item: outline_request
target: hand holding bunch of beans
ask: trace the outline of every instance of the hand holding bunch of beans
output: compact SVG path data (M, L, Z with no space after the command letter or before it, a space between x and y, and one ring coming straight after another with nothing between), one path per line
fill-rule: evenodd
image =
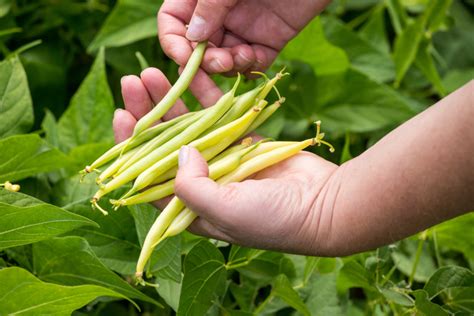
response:
M474 80L473 81L397 128L360 156L338 167L311 153L304 152L266 169L239 183L221 185L208 178L208 166L195 148L184 146L179 153L179 168L175 184L175 193L188 207L199 215L190 228L193 232L242 245L312 255L344 255L366 250L395 241L445 220L474 210L474 133L469 133L474 115ZM192 51L191 41L210 39L211 47L206 50L202 69L198 73L189 88L203 106L213 105L222 94L206 73L223 73L231 75L238 71L247 74L252 70L262 70L269 66L281 48L325 6L328 1L307 1L289 6L285 1L244 0L200 1L165 1L158 16L160 42L165 52L180 65L185 65ZM117 110L114 120L114 128L117 142L131 136L136 121L150 110L169 90L170 84L158 69L150 68L143 71L140 76L127 76L122 79L122 92L127 110ZM179 100L163 119L167 120L187 112L185 105ZM167 201L158 201L157 205L162 207Z

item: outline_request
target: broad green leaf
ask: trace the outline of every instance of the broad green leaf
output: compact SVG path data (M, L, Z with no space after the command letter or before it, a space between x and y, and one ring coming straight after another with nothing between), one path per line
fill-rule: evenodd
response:
M454 287L474 287L474 273L468 269L457 266L446 266L439 269L431 276L426 284L425 283L424 289L428 294L431 299L438 295L441 292L447 289Z
M354 70L351 70L341 75L318 78L316 88L317 104L314 108L313 120L322 120L325 131L350 132L368 132L402 123L416 114L416 112L407 101L407 100L390 87L373 81L362 74Z
M331 44L326 38L321 23L320 18L316 18L306 26L304 30L295 38L285 47L281 53L281 56L285 59L302 61L312 66L315 73L319 75L326 75L344 72L349 68L349 60L345 52L341 49Z
M42 130L45 132L45 139L47 142L55 147L59 147L59 137L58 132L57 123L56 119L53 114L50 110L46 109L46 112L42 122L41 125Z
M339 292L344 293L350 288L356 287L360 287L371 291L375 290L372 285L372 277L364 267L358 262L355 259L349 258L344 264L339 273L337 283Z
M13 136L0 140L0 152L3 158L0 164L0 183L7 181L14 181L26 178L30 176L59 169L67 165L69 159L65 155L58 150L52 147L43 140L37 134L30 134L26 135L19 135Z
M393 302L399 305L404 306L410 307L414 305L414 302L412 298L398 288L386 288L381 290L382 295L388 300L388 301Z
M94 143L89 143L72 148L68 155L71 161L70 167L68 168L74 176L79 170L83 170L85 166L96 160L100 156L113 146L113 142L109 141ZM96 175L90 175L89 178L94 178Z
M229 290L232 294L239 306L240 310L249 312L253 310L254 306L254 301L258 294L259 287L257 282L249 279L239 275L239 284L231 282L229 286Z
M150 259L150 272L152 273L161 279L168 279L177 282L181 282L181 236L174 236L176 237L168 238L157 246ZM134 219L140 245L142 245L148 232L158 215L158 210L154 207L148 204L141 204L128 207Z
M474 313L474 286L468 287L452 288L447 292L449 293L445 302L444 308L448 308L462 315L464 314L473 315Z
M83 237L87 240L91 248L97 256L108 268L125 275L134 275L136 263L140 252L140 248L134 226L132 217L126 208L119 209L118 211L110 211L108 216L104 216L101 212L92 209L88 200L75 203L65 206L65 209L74 213L87 217L100 225L100 228L88 227L81 227L80 229L74 230L71 234Z
M236 269L242 274L247 277L262 283L268 283L272 281L275 277L281 274L285 274L289 278L291 279L296 276L295 268L293 262L287 257L284 254L275 252L265 251L257 257L253 258L250 263L241 267Z
M474 212L472 212L448 221L434 227L433 229L437 237L439 245L442 248L454 250L458 251L464 254L469 260L474 261L474 233L472 227L474 227Z
M264 253L264 251L262 250L250 248L243 247L235 245L232 245L228 259L227 266L229 266L241 264L245 263L246 264L250 263L253 259L257 258L260 255Z
M314 274L310 281L310 286L311 286L309 294L306 300L306 304L312 316L332 315L333 316L344 315L338 296L336 285L337 271L332 273L322 275Z
M226 270L224 264L224 258L218 249L208 241L201 241L191 249L184 261L184 274L177 315L204 315L212 304L212 302L217 295L221 294L220 289Z
M47 204L32 197L19 193L13 193L0 188L0 249L23 245L36 242L50 238L82 226L97 226L94 222L83 217L66 211L53 205Z
M93 284L105 287L132 299L138 299L152 303L161 306L158 302L145 295L130 285L101 263L88 244L86 240L80 237L68 236L69 237L55 238L44 241L33 245L33 255L35 271L39 278L45 281L70 286L89 284Z
M298 294L292 287L290 282L287 277L283 273L276 278L273 286L271 295L279 297L283 300L290 306L304 315L311 315L307 307Z
M415 298L415 306L417 310L421 315L432 316L447 316L448 314L449 313L440 306L430 301L428 297L428 293L426 291L422 290L417 290L413 292L412 293L412 294Z
M402 80L408 70L415 60L421 40L422 40L424 28L424 20L420 18L410 24L403 30L401 34L397 36L395 43L393 59L394 58L396 73L396 78L395 85L398 86Z
M373 47L379 50L384 53L388 54L390 49L386 32L385 19L385 9L383 5L378 5L374 10L371 15L368 21L362 27L359 32L359 35L367 41L372 44Z
M97 56L95 61L91 69L79 88L72 98L68 108L59 120L58 125L59 143L62 150L68 152L73 148L80 145L91 143L96 143L106 141L112 141L112 121L114 109L114 103L110 89L107 82L104 59L104 50L101 50Z
M33 107L26 75L18 56L14 56L0 62L0 138L3 137L27 132L31 129L33 122ZM1 3L0 10L1 12Z
M172 280L165 278L159 278L155 279L158 286L156 289L161 298L177 313L179 306L179 301L181 289L181 282L176 282Z
M388 53L382 51L355 32L351 30L339 20L334 18L326 18L322 20L326 36L331 43L343 49L346 53L351 63L351 67L366 75L371 79L377 82L385 82L393 80L395 76L395 70L393 61Z
M445 75L442 80L444 86L448 93L450 93L456 90L471 81L474 77L474 67L470 68L461 70L456 69L451 71L448 71Z
M0 270L0 303L0 315L71 315L73 311L84 306L98 297L105 296L114 297L122 299L126 297L107 288L94 285L65 286L43 282L27 271L17 267L12 267Z
M53 204L60 206L64 206L78 202L82 202L85 200L90 200L90 199L98 189L98 186L95 182L94 177L86 177L81 180L81 175L77 174L75 176L67 178L62 179L54 185L52 195L52 200Z
M156 15L163 1L153 0L154 1L141 0L119 0L115 7L106 20L101 29L88 48L88 52L93 52L102 46L109 47L114 47L123 46L148 37L153 37L157 35L156 19Z

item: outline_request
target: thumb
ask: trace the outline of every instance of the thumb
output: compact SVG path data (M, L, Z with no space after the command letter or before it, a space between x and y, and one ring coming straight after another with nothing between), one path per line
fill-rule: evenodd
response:
M226 201L226 190L225 186L221 186L208 177L208 167L205 160L195 148L188 146L183 146L179 153L179 169L175 179L175 195L185 203L188 207L199 215L208 218L218 219L221 214L219 214L223 207L222 203L229 205L230 203Z
M191 41L201 41L206 40L222 26L228 13L236 3L239 0L198 0L197 4L187 30L186 37Z

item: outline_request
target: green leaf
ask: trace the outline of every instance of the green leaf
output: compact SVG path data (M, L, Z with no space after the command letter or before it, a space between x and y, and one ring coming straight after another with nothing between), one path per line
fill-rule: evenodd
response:
M363 26L359 31L359 35L367 41L372 44L373 47L379 50L384 53L388 54L390 49L388 41L386 32L385 19L385 11L383 5L378 5L373 11L368 21Z
M372 286L372 280L371 276L367 270L358 262L355 259L349 258L344 264L340 271L337 282L339 292L346 292L349 288L360 287L372 291L375 289Z
M291 279L297 275L292 260L281 253L265 251L254 258L247 264L237 269L242 275L262 283L270 283L277 275L284 274Z
M447 316L448 314L446 310L445 310L440 306L430 301L428 297L428 293L426 291L422 290L417 290L413 292L412 291L412 295L415 297L415 306L417 310L417 311L421 313L421 315L432 316Z
M306 26L303 31L299 33L297 37L290 41L280 54L284 59L302 61L312 66L315 73L319 75L327 75L344 72L349 68L349 60L346 54L342 49L331 44L326 38L321 23L320 18L316 18Z
M455 69L455 70L448 71L442 79L443 85L446 89L448 93L450 93L456 90L462 86L466 84L474 78L474 67L466 69L460 70Z
M45 172L56 170L67 165L69 159L65 155L58 150L52 147L43 140L37 134L31 134L27 135L21 135L13 136L0 140L0 151L5 158L0 164L0 183L7 181L16 181L34 175Z
M474 315L474 287L470 287L452 288L448 291L449 295L445 302L444 308L448 308L456 312L460 312L459 314L463 315L463 313L470 315Z
M431 276L426 284L425 283L424 289L428 294L431 300L441 292L447 289L455 287L474 287L474 273L468 269L462 267L456 266L446 266L439 269Z
M402 80L408 70L415 60L421 40L422 40L424 28L424 20L420 18L408 25L396 39L395 43L393 59L394 58L396 73L396 78L395 85L398 86Z
M184 261L184 274L180 298L180 302L177 314L178 316L185 315L204 315L211 306L213 299L219 294L220 284L222 287L222 283L226 270L224 264L224 258L218 249L208 241L203 240L194 246L187 255Z
M179 235L171 238L168 238L163 242L159 244L153 252L150 262L151 267L148 271L162 279L168 279L177 282L181 282L181 236ZM128 207L134 219L140 245L142 245L148 232L159 214L156 208L149 204L141 204Z
M59 147L59 137L58 132L57 123L56 119L53 114L50 110L46 109L45 115L41 124L41 128L45 133L45 140L50 144L55 147Z
M70 233L85 238L96 255L107 267L119 273L126 275L134 275L136 263L140 252L140 248L135 230L132 217L126 208L121 209L117 212L111 211L108 216L104 216L98 211L91 208L88 199L87 201L75 203L65 206L66 210L86 217L94 221L100 225L100 228L90 227L82 227Z
M474 226L474 213L472 212L448 221L434 227L433 229L436 234L438 241L440 247L458 251L464 254L469 260L474 261L474 234L472 230Z
M304 315L311 315L307 307L300 297L298 293L292 287L290 282L284 274L280 274L275 280L272 290L272 295L279 297L284 300L287 304Z
M0 315L70 315L75 310L84 306L98 297L105 296L114 297L122 299L125 298L123 295L103 287L93 285L71 286L65 286L48 283L43 282L25 270L17 267L0 269L0 282L2 285L0 288Z
M393 288L386 288L381 290L382 295L389 301L393 302L399 305L409 307L414 306L414 302L412 298L399 289L395 287Z
M29 89L26 75L18 56L14 56L0 62L0 138L3 137L27 132L31 129L33 122L33 107ZM0 2L0 17L2 8Z
M314 109L315 113L312 117L314 121L318 119L323 122L324 130L338 132L365 132L372 131L401 123L415 115L416 111L412 109L407 100L390 87L376 82L370 79L364 75L354 70L350 70L342 75L324 77L318 78L316 87L317 105Z
M29 196L19 193L13 193L0 188L0 249L23 245L40 241L53 237L82 226L97 226L94 222L83 217L66 211L53 205L47 204Z
M103 265L91 249L86 240L80 237L68 236L69 237L55 238L38 243L33 246L33 255L35 271L39 278L45 281L60 284L73 286L87 284L93 284L106 287L129 298L138 299L161 306L158 302L145 295L133 287Z
M104 50L101 50L97 56L95 61L89 73L73 97L68 108L59 120L58 125L59 143L62 150L67 152L77 146L90 143L96 143L106 141L112 141L112 121L114 109L114 103L110 89L107 82L104 59Z
M322 19L325 32L328 40L333 44L344 49L351 63L351 67L366 75L371 79L377 82L385 82L393 80L395 76L395 69L393 61L388 53L382 51L355 32L351 30L339 20L334 18L327 18Z
M123 46L145 38L156 36L157 32L156 19L156 15L163 1L131 0L120 0L117 4L106 20L101 29L88 48L88 52L93 52L102 46L109 47L114 47Z
M179 305L179 301L181 289L181 282L176 282L172 280L168 279L163 279L158 277L156 280L158 286L156 289L161 298L172 308L175 312L178 311Z
M310 291L306 300L306 304L311 313L311 315L316 316L330 315L335 316L344 315L338 296L336 285L336 281L338 276L338 271L332 273L321 275L314 274L310 282Z

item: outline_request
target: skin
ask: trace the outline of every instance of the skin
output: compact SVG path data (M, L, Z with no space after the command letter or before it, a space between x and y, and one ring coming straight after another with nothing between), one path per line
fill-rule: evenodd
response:
M474 207L474 140L471 119L474 115L474 80L397 128L361 155L340 166L335 165L311 153L304 152L256 174L251 179L238 183L219 185L207 177L208 171L206 162L194 148L186 146L181 149L175 192L184 203L200 216L191 226L192 232L242 245L312 255L341 256L367 250L396 241L443 221L471 211ZM217 47L207 50L203 67L208 73L218 72L230 74L237 70L247 72L251 69L261 70L267 67L279 51L327 2L305 2L290 9L281 1L204 1L200 0L198 8L195 1L166 1L158 15L160 41L164 51L180 65L185 63L191 52L190 40L201 40L209 37ZM118 111L114 119L114 128L118 142L129 136L137 119L148 110L152 100L157 103L156 97L165 93L170 84L158 69L147 69L139 77L129 76L121 82L126 111ZM212 105L221 93L205 73L201 70L189 88L204 106ZM191 19L193 12L210 21L202 38L189 38L185 26ZM165 120L185 111L183 103L178 101ZM273 28L266 28L258 25L262 20L282 26L276 33L272 33ZM236 56L246 52L249 62L240 62ZM214 60L219 60L223 67L219 69L211 67ZM309 3L317 5L313 12ZM285 28L285 24L293 29L294 33ZM166 201L159 201L158 206L162 207ZM260 19L253 19L256 11ZM277 9L284 6L286 11Z
M312 255L340 256L370 249L393 242L441 222L472 210L474 205L474 134L465 132L471 130L471 119L474 115L474 80L460 89L397 128L360 156L340 166L336 165L308 152L303 152L283 162L259 172L250 179L239 183L220 185L209 179L207 163L194 148L186 146L181 149L175 191L180 199L200 216L191 226L192 232L242 245ZM114 120L117 141L129 136L136 118L132 113L141 111L140 107L146 107L148 102L130 104L125 102L127 111L118 111ZM137 95L141 88L131 86L124 90ZM194 91L198 98L207 91L195 87ZM161 201L156 204L162 208L167 201ZM161 76L155 80L167 80Z
M192 43L208 39L213 47L207 49L204 57L203 68L209 73L223 73L230 75L240 72L248 76L252 70L263 71L271 64L281 50L289 40L298 34L300 30L330 2L326 0L295 0L289 6L287 0L199 0L166 0L158 13L158 31L161 47L168 56L181 66L185 65L192 51Z

